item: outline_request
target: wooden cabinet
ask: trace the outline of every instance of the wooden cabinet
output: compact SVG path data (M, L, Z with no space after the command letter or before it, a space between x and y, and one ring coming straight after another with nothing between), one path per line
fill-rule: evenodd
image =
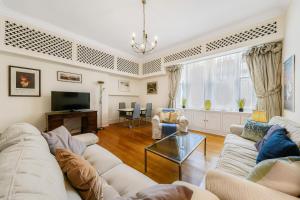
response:
M223 119L222 121L223 131L227 133L230 131L230 126L233 124L240 124L241 119L239 118L241 118L240 114L232 113L223 113Z
M81 133L86 133L91 132L96 133L97 131L97 111L82 111L78 112L52 112L46 113L47 131L50 131L63 125L64 123L64 119L73 118L81 118Z
M203 111L193 111L193 116L192 123L191 123L193 126L194 127L197 129L204 129L206 125L205 124L205 112Z
M216 131L220 131L221 129L221 112L212 112L206 111L205 114L205 128L209 130Z
M220 135L225 135L230 132L230 126L233 124L244 124L247 119L251 116L251 113L230 112L222 111L210 111L191 109L184 109L183 111L184 115L189 121L189 129L201 131Z

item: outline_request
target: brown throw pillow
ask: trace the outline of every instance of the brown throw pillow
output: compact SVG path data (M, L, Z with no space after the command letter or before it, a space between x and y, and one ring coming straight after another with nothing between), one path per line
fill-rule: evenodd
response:
M161 122L165 123L169 123L170 116L170 112L160 112L160 118Z
M171 112L170 114L169 123L177 123L177 119L179 115L177 112Z
M55 154L56 149L65 149L65 148L69 149L74 153L79 154L77 155L82 155L86 148L86 145L82 142L72 137L70 132L63 126L61 126L47 133L42 133L42 135L46 140L49 146L50 150L50 151L54 156Z
M119 197L114 200L191 200L193 194L192 190L185 186L169 184L159 184L154 186L153 186L143 190L137 193L135 196L126 198L122 197Z
M66 149L57 149L55 155L58 162L62 170L66 175L71 185L76 189L83 200L103 200L103 195L102 186L103 182L93 166L90 165L90 163L79 156Z

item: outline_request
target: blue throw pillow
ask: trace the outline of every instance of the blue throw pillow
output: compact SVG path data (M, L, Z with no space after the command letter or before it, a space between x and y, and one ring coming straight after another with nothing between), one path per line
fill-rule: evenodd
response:
M258 152L260 151L263 145L276 131L280 129L285 129L278 125L273 125L267 132L267 134L262 138L264 139L259 140L255 145L256 148Z
M256 164L264 160L269 159L284 157L291 156L300 156L300 153L298 147L294 142L290 140L286 134L286 129L277 129L264 144L262 147L261 151L260 151L256 160Z

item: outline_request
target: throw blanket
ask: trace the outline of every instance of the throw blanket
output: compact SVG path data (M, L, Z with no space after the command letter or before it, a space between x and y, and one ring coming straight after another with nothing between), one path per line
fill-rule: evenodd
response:
M168 136L176 132L177 131L177 127L176 124L172 124L164 123L162 125L162 133L163 137Z

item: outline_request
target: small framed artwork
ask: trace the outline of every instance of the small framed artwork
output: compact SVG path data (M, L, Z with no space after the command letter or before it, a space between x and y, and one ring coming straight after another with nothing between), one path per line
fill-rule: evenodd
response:
M284 62L284 109L294 112L295 110L295 55L293 55Z
M41 71L38 69L34 69L21 67L13 66L9 66L9 96L28 97L40 97L41 95Z
M59 71L57 71L57 79L58 81L67 82L78 83L82 83L82 76L83 75L74 73Z
M157 89L158 91L157 86L157 82L147 82L147 94L157 94Z
M124 92L129 92L130 90L130 82L125 80L119 80L119 86L118 84L119 90L119 91Z

